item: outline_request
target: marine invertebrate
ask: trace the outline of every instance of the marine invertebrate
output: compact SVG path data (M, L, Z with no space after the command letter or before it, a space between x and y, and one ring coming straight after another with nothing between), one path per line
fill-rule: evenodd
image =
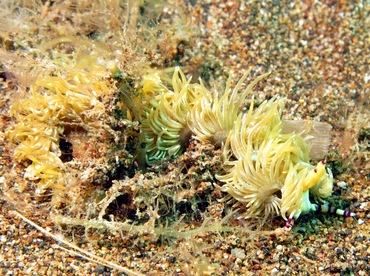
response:
M264 102L254 110L253 99L247 114L239 115L222 148L222 153L225 166L224 172L215 176L224 184L218 188L229 194L222 200L236 202L234 206L241 207L245 210L243 215L247 218L254 217L261 217L265 219L269 216L276 214L281 216L288 221L288 226L293 218L297 218L302 214L319 209L318 205L311 203L309 199L309 193L313 194L316 200L321 201L331 195L333 184L333 177L330 169L325 167L325 162L319 162L316 167L310 164L310 149L307 142L310 138L305 131L288 133L282 133L283 122L281 118L281 113L284 106L284 98L275 97Z
M270 73L263 74L250 83L242 92L238 93L250 70L239 80L234 89L231 89L231 77L227 82L225 92L220 96L215 92L208 91L200 79L200 84L191 84L179 68L176 68L172 80L173 91L166 88L157 76L148 77L142 92L150 96L149 107L144 111L143 122L143 131L147 145L147 162L150 166L155 161L171 156L178 157L191 132L199 141L207 141L222 147L222 156L224 164L224 171L215 176L223 183L219 188L229 194L222 200L235 202L234 206L245 208L244 217L261 217L265 219L272 214L280 215L290 224L293 218L297 218L302 214L319 209L318 205L310 202L309 195L312 194L315 200L323 202L331 194L333 186L333 175L322 160L315 166L310 163L312 156L322 157L329 139L327 133L320 135L317 129L331 130L329 125L321 123L282 121L282 113L285 99L277 96L263 102L256 108L253 97L248 110L244 115L240 110L247 96L258 82ZM313 136L322 138L320 143L311 143Z
M225 92L220 96L215 92L211 92L204 88L204 86L200 79L203 95L194 105L188 117L188 124L195 138L201 141L209 141L216 145L220 146L226 139L229 132L233 127L241 108L244 103L246 97L258 82L270 74L268 73L261 75L248 85L240 95L238 93L243 83L250 73L251 69L246 74L245 73L232 90L231 85L232 78L229 78L226 84Z
M201 89L199 85L190 83L191 79L187 79L179 67L176 67L172 79L172 83L173 91L164 86L158 76L153 76L144 78L143 95L148 101L148 105L144 110L142 116L142 130L145 138L146 148L147 164L151 165L157 160L161 160L171 156L176 157L181 153L184 146L189 139L191 134L188 127L187 120L187 116L194 104L195 100L200 94Z
M281 202L281 193L290 163L300 160L308 158L308 149L303 139L299 135L293 134L291 135L281 134L281 112L284 99L275 97L268 101L263 102L256 110L253 110L254 106L253 101L247 114L239 115L235 123L235 127L231 130L223 147L223 156L226 174L216 175L219 180L225 183L220 189L230 194L224 200L237 199L237 206L243 205L247 208L246 217L253 217L266 216L272 213L280 214Z

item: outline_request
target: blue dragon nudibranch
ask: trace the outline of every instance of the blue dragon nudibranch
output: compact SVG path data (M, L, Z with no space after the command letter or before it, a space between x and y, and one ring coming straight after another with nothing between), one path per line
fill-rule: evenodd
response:
M223 173L216 176L223 184L220 189L229 194L224 200L237 201L235 205L245 209L244 217L265 217L276 214L281 215L287 222L287 228L291 225L293 219L297 219L300 215L313 211L334 212L340 215L349 216L354 216L354 214L343 210L330 208L326 205L318 205L310 202L309 194L313 194L315 201L322 201L331 195L333 187L333 176L330 169L326 167L324 161L319 162L315 167L310 162L310 151L309 140L313 138L305 131L287 133L283 132L284 124L290 124L281 120L281 115L284 104L284 98L275 97L264 102L255 110L253 100L247 113L239 115L222 148L223 157L225 168Z
M330 195L332 191L333 179L330 169L325 169L325 161L320 161L317 165L315 169L311 170L307 177L302 184L302 197L299 209L297 213L293 212L291 214L286 220L286 227L290 228L294 219L298 218L300 214L305 214L311 212L316 212L333 213L341 216L348 217L352 217L356 215L356 214L346 210L339 209L335 207L328 204L315 204L310 202L309 195L310 191L314 196L322 201L322 199Z
M326 167L324 160L315 166L310 163L312 148L315 148L310 130L298 128L296 124L281 119L285 99L277 96L263 102L256 108L253 98L247 112L240 112L246 97L257 83L270 74L262 75L250 83L243 92L238 93L249 74L250 70L239 80L234 89L231 89L231 78L227 82L225 91L221 96L216 92L207 90L200 79L200 84L192 84L177 67L172 79L173 92L162 85L159 78L153 83L154 78L145 78L143 91L151 97L149 107L143 112L143 130L147 145L147 162L150 166L155 161L171 156L177 157L183 150L181 139L190 134L199 141L206 141L222 147L223 171L216 176L222 185L215 185L228 194L223 200L234 202L234 206L244 208L244 217L259 217L266 218L272 215L281 215L287 222L287 227L301 215L312 211L333 212L345 216L355 216L351 213L325 205L319 205L310 201L310 193L316 202L322 202L331 195L333 187L333 176L330 169ZM320 123L302 121L301 125L309 125L315 129ZM323 145L317 142L318 147L325 148L327 141Z

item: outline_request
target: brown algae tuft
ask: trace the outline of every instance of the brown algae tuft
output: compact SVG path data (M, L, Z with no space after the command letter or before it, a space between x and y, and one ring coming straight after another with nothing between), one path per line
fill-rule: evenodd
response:
M106 111L104 105L100 99L109 95L112 90L107 79L110 74L106 67L98 63L94 55L89 57L73 58L61 53L58 59L52 61L51 69L45 70L43 74L38 74L34 82L30 87L29 96L15 101L11 108L10 113L17 122L12 130L8 131L8 139L17 144L14 155L17 160L21 162L29 160L31 162L26 169L25 177L37 182L39 194L50 188L55 189L63 189L69 180L65 165L61 159L62 153L60 146L61 138L66 137L67 133L76 129L83 133L87 133L91 136L101 136L110 133L113 138L115 135L103 118ZM87 61L90 68L85 67Z

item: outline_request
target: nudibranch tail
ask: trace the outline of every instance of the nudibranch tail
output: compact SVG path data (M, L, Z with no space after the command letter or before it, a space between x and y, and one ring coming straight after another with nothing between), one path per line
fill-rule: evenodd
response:
M313 204L316 212L329 213L330 213L345 217L355 217L356 215L356 213L351 212L347 210L342 210L328 204L322 204L324 205L317 204Z
M356 215L356 213L346 210L340 209L330 205L331 204L311 204L310 209L311 210L318 213L329 213L334 214L345 217L345 218L350 217L355 217ZM287 220L286 223L286 228L291 228L294 222L295 217L294 214L291 214Z

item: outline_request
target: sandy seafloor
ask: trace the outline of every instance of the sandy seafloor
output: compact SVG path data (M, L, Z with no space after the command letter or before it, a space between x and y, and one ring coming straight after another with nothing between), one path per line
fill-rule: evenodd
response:
M370 131L370 1L209 1L193 0L185 3L187 17L194 28L194 42L186 52L186 65L201 63L210 68L210 75L217 80L225 77L214 73L234 72L239 78L249 67L253 67L253 78L269 70L272 74L258 86L254 95L256 99L265 99L277 94L287 98L284 117L290 119L308 119L327 122L333 126L330 150L337 153L335 161L342 164L335 174L333 195L329 199L332 204L337 204L356 213L356 218L345 218L322 214L311 214L300 218L287 234L261 234L248 241L234 233L214 234L200 233L194 240L201 239L203 248L192 247L201 253L179 250L166 254L167 244L151 243L145 248L122 245L116 237L105 234L95 237L100 243L92 241L79 244L84 248L134 271L149 275L370 275ZM37 204L46 204L44 200L35 202L31 200L15 207L4 194L5 187L15 176L19 182L22 167L14 165L4 132L11 123L8 113L9 106L3 85L0 95L2 99L0 109L3 122L0 134L0 187L2 191L0 201L0 275L124 275L123 272L92 262L60 249L59 243L41 233L11 212L13 208L23 211L26 216L49 230L58 231L45 213L38 214ZM262 229L269 231L283 226L282 218L276 218ZM179 239L174 246L178 248L188 248L188 241Z

